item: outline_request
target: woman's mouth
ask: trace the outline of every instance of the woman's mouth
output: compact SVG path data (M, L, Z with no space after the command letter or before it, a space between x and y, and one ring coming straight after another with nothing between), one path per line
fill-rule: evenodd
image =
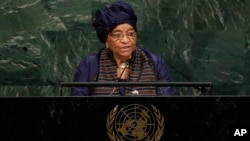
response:
M122 47L119 49L123 52L126 52L131 50L131 47L129 46L124 46L126 47Z

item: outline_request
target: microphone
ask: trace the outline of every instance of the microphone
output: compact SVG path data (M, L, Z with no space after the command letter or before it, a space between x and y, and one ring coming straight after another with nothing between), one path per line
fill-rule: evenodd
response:
M126 64L121 73L119 77L118 76L118 81L119 83L121 79L123 74L125 71L129 66L131 62L131 59L128 59L126 62ZM111 97L112 95L116 89L118 87L114 87L111 93L110 94Z
M122 72L118 78L118 80L119 82L121 78L126 69L129 67L131 60L132 59L128 59L126 62L126 64L122 71Z

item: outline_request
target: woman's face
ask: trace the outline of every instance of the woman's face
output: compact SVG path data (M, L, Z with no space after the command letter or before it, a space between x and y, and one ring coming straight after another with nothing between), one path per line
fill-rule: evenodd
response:
M116 26L108 35L106 43L106 47L108 47L113 53L113 57L114 55L115 59L126 59L130 58L133 51L135 50L136 46L136 32L133 27L129 24L120 24Z

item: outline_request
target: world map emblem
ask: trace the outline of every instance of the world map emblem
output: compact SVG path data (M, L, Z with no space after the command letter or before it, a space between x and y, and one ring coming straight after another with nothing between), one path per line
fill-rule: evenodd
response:
M130 104L120 108L117 104L110 112L107 117L106 128L107 126L107 133L111 141L159 141L161 138L163 134L164 130L164 117L157 108L153 105L149 108L143 105L139 104Z

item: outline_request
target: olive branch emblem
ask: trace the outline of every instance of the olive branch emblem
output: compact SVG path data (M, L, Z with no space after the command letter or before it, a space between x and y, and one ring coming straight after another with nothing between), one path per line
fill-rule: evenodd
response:
M112 141L118 141L118 139L113 130L113 124L115 117L115 116L117 112L118 105L116 105L113 109L113 111L112 109L107 118L106 126L107 128L107 133L109 137L111 140Z
M158 127L156 131L155 138L154 136L154 141L159 141L162 135L163 135L165 125L164 127L164 116L162 115L161 114L159 110L159 108L158 110L155 106L151 105L154 111L154 113L156 117L158 123Z
M164 117L159 110L160 109L158 109L153 105L151 105L152 108L155 116L156 118L157 123L157 127L154 135L150 141L152 140L153 141L159 141L161 138L164 132L164 126L165 128L164 121ZM122 139L121 139L117 136L116 135L113 129L113 124L115 120L118 109L118 105L116 105L110 112L107 117L106 127L107 129L107 133L109 137L111 140L112 141L122 141Z

